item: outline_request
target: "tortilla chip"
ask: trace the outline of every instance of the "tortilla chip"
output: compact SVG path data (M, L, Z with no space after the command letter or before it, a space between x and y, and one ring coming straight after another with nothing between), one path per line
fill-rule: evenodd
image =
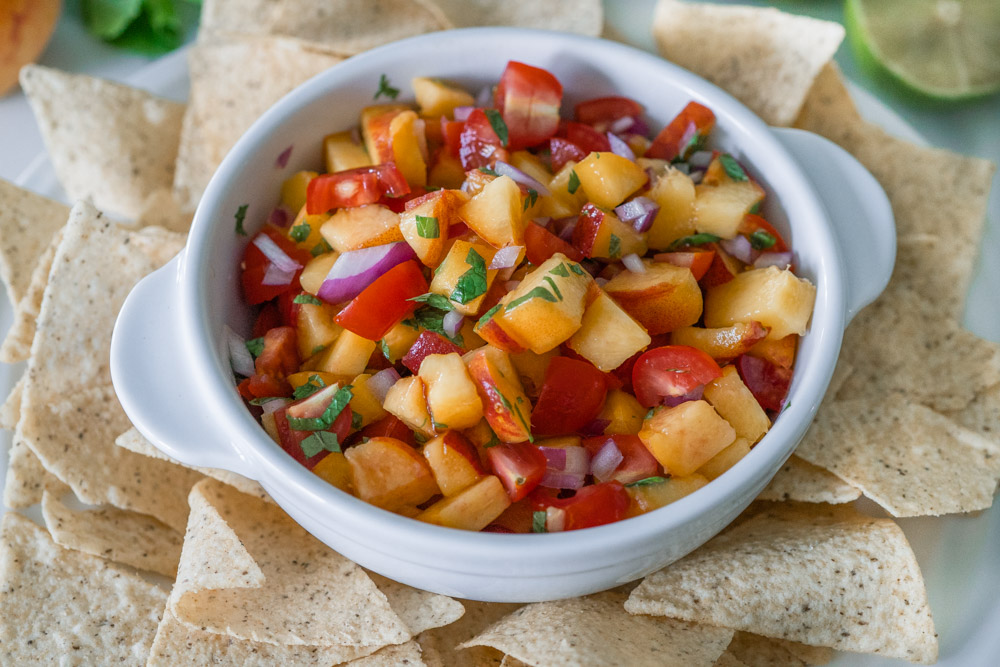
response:
M9 512L4 516L0 538L0 660L4 664L101 664L144 665L167 595L154 585L104 559L56 546L45 530L19 515Z
M176 530L184 530L187 513L186 491L201 477L197 472L135 454L114 445L114 438L130 425L114 394L108 364L111 332L122 302L137 280L164 263L180 248L182 237L153 227L136 232L120 228L86 202L74 206L55 257L38 320L15 439L24 441L52 474L71 487L81 501L95 505L109 505L154 516Z
M119 563L171 577L175 577L181 551L182 535L154 518L133 512L112 508L74 510L60 501L58 496L46 491L43 496L42 511L47 527L55 542L61 546L97 556Z
M178 620L196 629L253 641L279 644L345 647L349 660L351 647L397 644L412 638L402 620L392 610L386 598L361 568L314 539L276 506L247 495L214 480L206 479L193 489L190 496L191 515L176 584L170 598L169 607Z
M489 603L466 600L462 602L465 608L465 613L461 618L449 625L422 632L416 638L422 648L424 661L435 667L464 667L468 665L474 665L478 667L492 667L501 664L504 654L491 647L483 646L474 646L458 650L459 645L471 639L524 605L519 604Z
M891 520L866 517L847 506L828 507L813 505L799 507L780 504L716 538L683 559L646 578L633 592L625 606L631 613L663 615L809 644L929 663L937 658L937 641L919 567L901 529Z
M377 573L365 571L380 590L386 597L392 609L400 618L414 636L427 630L452 624L463 616L465 610L461 603L449 597L417 589L394 581Z
M736 97L769 124L783 126L793 123L818 73L831 59L844 37L844 28L839 24L781 12L776 9L705 4L691 4L674 0L659 0L652 25L660 55L708 79Z
M716 662L713 667L747 667L744 663L734 656L727 650L726 652L722 654Z
M864 122L851 96L838 66L835 62L831 61L822 68L813 83L794 123L795 127L816 133L836 142L836 137L843 137L853 129Z
M175 197L171 186L154 191L146 199L143 205L143 209L139 216L137 226L142 227L160 227L176 232L185 234L189 231L193 217L191 213L184 211Z
M174 192L181 209L193 211L213 173L233 145L261 114L299 84L339 62L342 58L306 48L293 40L270 38L242 38L229 41L195 45L189 52L191 87L189 105L184 117L174 183ZM239 3L239 14L255 22L259 19L243 3ZM329 5L310 2L310 6L325 7Z
M420 645L415 641L409 641L399 645L386 646L371 655L356 659L345 664L355 667L422 667L426 664L422 661Z
M56 233L64 225L69 212L68 207L0 179L0 278L5 284L10 304L15 305L23 298L31 281L32 270Z
M23 509L41 502L44 491L49 490L56 494L70 490L46 470L38 458L24 442L15 440L10 449L7 470L4 485L3 502L6 507L13 509Z
M246 35L283 37L304 40L343 56L355 55L371 48L407 37L452 27L434 3L427 0L329 0L325 2L310 0L205 0L201 14L200 43L209 43L213 34L237 33Z
M188 466L166 455L149 442L138 430L133 427L116 438L115 443L118 446L141 455L165 461L194 470L206 476L211 477L231 486L242 492L269 502L273 502L268 494L257 482L236 473L220 469L192 466Z
M20 82L31 105L59 180L71 200L91 199L99 208L119 213L131 219L138 218L148 194L172 184L184 105L154 96L145 91L116 83L83 75L76 75L36 65L28 65L20 70Z
M598 0L549 0L545 2L534 2L522 0L432 0L455 27L498 26L509 26L555 30L594 36L601 35L603 24L603 6Z
M11 430L15 429L20 417L20 410L23 387L26 380L26 376L22 374L12 388L6 399L0 408L0 428Z
M744 632L736 632L726 652L747 667L805 667L809 665L824 665L833 658L833 650L827 647L814 647L786 640L769 638Z
M878 403L865 398L824 404L815 422L796 451L804 459L829 470L861 489L863 493L896 517L935 515L974 511L991 507L1000 474L1000 447L928 408L893 397L887 397Z
M732 639L732 631L723 628L694 625L670 619L647 617L630 617L622 607L627 595L606 592L586 597L526 605L459 647L489 645L517 659L533 664L614 665L672 667L712 666Z
M1000 444L1000 383L978 393L971 403L963 409L944 413L949 417L962 426L986 438L995 443Z
M62 229L56 231L48 245L39 256L32 270L28 286L20 301L14 304L14 320L0 348L0 361L7 363L16 363L28 359L36 328L36 319L38 315L54 257L62 238Z
M836 504L852 502L861 496L861 491L827 470L807 462L793 454L785 463L767 487L762 491L756 500L773 501L794 501L812 503L825 503Z

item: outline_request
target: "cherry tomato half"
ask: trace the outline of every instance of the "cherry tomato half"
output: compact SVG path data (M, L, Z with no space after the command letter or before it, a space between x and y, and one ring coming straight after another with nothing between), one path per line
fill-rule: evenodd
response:
M271 262L263 252L252 241L245 249L242 263L241 284L248 304L254 305L266 302L286 292L293 291L297 292L299 288L298 277L302 269L297 269L287 283L272 285L264 284ZM289 257L304 267L312 258L310 251L299 249L281 230L269 225L264 227L258 235L266 235Z
M516 502L522 499L536 487L544 476L547 465L547 458L536 446L526 442L520 443L503 443L486 448L487 460L494 473L501 480L512 502Z
M792 370L773 364L765 359L747 354L738 357L734 363L741 378L761 406L767 410L777 411L781 409L788 392L792 377Z
M681 397L695 390L699 387L721 376L721 369L711 356L696 348L682 345L669 345L649 350L639 357L633 368L632 381L637 400L645 407L654 407L662 404L665 398Z
M459 156L463 169L470 170L488 166L496 160L508 161L509 156L500 139L490 122L484 110L477 108L470 113L459 136Z

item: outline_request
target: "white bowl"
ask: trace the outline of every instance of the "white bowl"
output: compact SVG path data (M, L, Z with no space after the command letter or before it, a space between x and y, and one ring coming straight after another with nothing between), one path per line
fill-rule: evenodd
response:
M536 601L588 594L639 578L678 559L714 536L754 499L787 458L808 428L831 378L846 323L857 310L875 298L886 285L894 262L895 238L890 206L878 184L854 159L828 141L805 132L772 129L726 93L694 75L652 55L616 43L566 34L519 29L485 28L429 34L391 44L350 59L308 81L275 105L237 143L215 174L198 209L186 249L169 264L140 282L126 301L115 328L111 359L113 380L122 404L136 427L163 452L187 464L226 469L259 481L276 502L310 533L357 563L403 583L448 595L490 601ZM382 73L404 90L412 76L440 77L463 83L472 90L496 81L510 58L553 71L565 87L564 113L580 100L614 93L642 101L654 128L664 125L692 98L710 107L718 118L712 141L735 155L767 189L766 217L791 241L799 273L817 285L817 300L808 333L802 337L787 409L745 459L708 486L660 510L606 526L563 533L522 535L475 533L428 525L377 508L336 489L297 463L265 434L236 393L223 333L224 324L246 335L252 321L239 289L239 262L248 238L234 234L234 215L240 205L249 204L246 226L251 237L278 201L281 181L296 170L320 166L322 136L357 125L360 109L370 104ZM287 167L276 168L274 159L290 145L294 147Z

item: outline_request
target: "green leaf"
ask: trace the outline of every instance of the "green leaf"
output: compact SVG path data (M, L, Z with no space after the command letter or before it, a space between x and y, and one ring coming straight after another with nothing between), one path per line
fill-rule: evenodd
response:
M580 180L575 170L571 170L568 181L567 191L571 194L575 194L580 186Z
M645 419L650 419L654 416L658 409L658 407L654 407L649 409L644 418Z
M315 355L322 351L328 347L328 345L316 344L312 349L309 356Z
M721 237L708 233L700 233L676 239L668 246L667 250L672 251L685 246L698 246L719 241Z
M561 263L549 271L550 274L556 275L562 277L569 277L569 271L565 263Z
M508 146L509 134L507 126L500 112L495 109L485 109L485 113L493 129L497 135L503 147Z
M464 346L464 339L460 333L453 337L448 335L443 328L444 311L430 306L425 306L415 311L413 320L416 325L432 332L437 333L443 336L460 347Z
M761 203L762 202L758 201L749 209L749 213L754 214L758 214L760 211L761 207Z
M448 425L443 423L435 422L437 421L432 421L433 428L437 431L444 431L449 429Z
M699 132L695 132L689 140L686 146L680 151L680 156L686 157L702 148L705 142L706 136Z
M581 276L585 275L586 271L578 264L574 263L569 263L568 265L570 270L574 273Z
M332 251L332 248L326 240L324 239L310 250L311 256L316 257L322 254Z
M763 230L756 230L749 237L749 239L753 248L759 250L765 250L774 246L776 242L776 238L771 234Z
M426 293L408 300L420 303L425 303L435 308L446 311L450 311L454 309L454 306L448 298L442 295L435 293Z
M141 13L144 0L84 0L81 5L82 14L87 28L93 35L105 40L112 40L122 35L126 29Z
M247 349L255 359L261 354L264 348L264 338L262 337L247 340L246 345Z
M537 202L538 196L538 192L533 189L529 189L525 199L523 205L522 211L526 211Z
M352 411L351 429L359 429L363 422L363 417L359 412Z
M471 268L460 276L453 291L450 296L451 300L465 304L486 293L488 287L487 282L487 272L485 260L474 248L470 248L465 261Z
M390 352L389 346L384 338L380 340L380 345L381 351L386 360L393 362Z
M439 238L440 234L438 219L434 217L415 215L416 225L418 235L423 238Z
M615 259L619 258L621 255L621 241L619 237L615 234L611 234L609 242L609 254L610 258Z
M289 235L292 240L300 243L306 240L309 236L311 232L311 226L307 223L302 223L291 228Z
M278 400L284 400L284 397L260 397L258 398L254 398L249 401L249 405L260 406L271 401Z
M428 438L424 433L414 431L413 433L415 441L419 444L422 445L426 443Z
M248 208L248 204L244 204L239 207L235 215L235 230L238 235L247 236L247 233L244 228L244 222Z
M510 302L507 306L507 310L511 310L531 299L536 298L541 298L549 302L555 303L559 300L548 290L541 286L539 286L534 288L524 295Z
M544 276L543 280L549 283L555 295L559 301L562 301L564 298L554 280L549 276Z
M537 533L546 533L547 531L546 526L547 512L543 510L533 512L532 532Z
M293 391L293 395L294 399L299 400L310 396L326 386L326 384L322 378L316 374L312 374L306 383L297 387Z
M337 391L330 403L319 418L297 418L286 415L289 427L295 430L320 431L328 429L350 401L352 397L351 385L347 385Z
M293 300L293 303L298 304L321 305L323 303L320 299L313 295L307 293L296 296Z
M384 72L380 77L378 88L373 98L376 99L383 95L391 99L396 99L400 92L398 88L392 87L387 76Z
M480 172L491 176L498 177L500 174L493 169L488 167L483 166L478 168Z
M654 477L649 477L626 484L623 486L630 487L634 487L647 486L664 483L667 479L661 476L652 476Z
M719 156L718 159L726 173L733 181L747 181L749 178L741 166L731 155L724 153Z
M485 448L489 448L501 444L499 439L495 432L490 428L488 427L490 431L491 436L489 441L482 446Z
M305 456L309 459L323 451L334 452L341 452L338 438L336 434L328 431L317 431L303 440L300 445Z
M503 306L499 303L496 305L481 316L477 323L476 327L481 327L493 317L500 309Z

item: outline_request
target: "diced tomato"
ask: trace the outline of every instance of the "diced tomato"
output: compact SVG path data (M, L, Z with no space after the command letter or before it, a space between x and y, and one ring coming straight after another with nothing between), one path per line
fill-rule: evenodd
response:
M734 363L741 378L761 406L766 410L777 411L781 409L788 392L792 377L792 369L783 367L773 364L762 358L746 354L737 358Z
M446 354L453 353L464 354L465 350L435 332L423 331L416 340L402 360L402 364L413 373L417 374L424 358L432 354Z
M318 176L308 182L306 203L307 213L311 215L320 214L336 208L360 206L377 202L386 194L396 198L410 193L410 187L394 162L387 162L380 165L361 167Z
M654 261L664 262L683 267L689 268L694 276L695 280L700 280L704 276L711 266L715 257L715 253L713 250L701 249L693 249L690 251L679 251L663 253L659 253L654 256Z
M606 135L599 132L589 125L572 121L565 121L560 129L560 135L577 146L586 153L595 152L605 152L610 151L610 142Z
M578 490L574 496L567 498L559 498L556 492L550 489L540 488L530 495L533 510L542 511L551 506L565 511L563 530L573 530L593 527L615 522L625 518L629 503L629 497L622 483L617 481L611 481L598 484L586 486Z
M420 186L411 186L411 190L408 194L400 196L394 196L384 195L378 203L397 213L401 213L407 209L409 202L415 199L420 199L428 194L427 190Z
M271 328L264 336L262 352L255 361L255 373L273 375L284 379L288 375L297 371L300 361L298 356L296 328L287 326Z
M556 78L546 70L510 60L503 73L495 92L495 102L508 128L510 150L518 150L541 143L554 135L560 124L559 110L562 98L563 87Z
M347 447L360 443L364 438L391 437L405 442L411 446L416 447L417 443L412 431L403 422L393 415L389 414L381 419L366 426L348 438L346 443Z
M560 356L556 356L549 363L538 399L532 412L532 432L538 435L558 435L574 433L593 421L601 411L606 395L607 387L603 373L587 362Z
M505 161L509 158L508 152L503 146L499 137L493 128L484 110L477 108L472 111L466 120L460 135L459 157L463 167L466 171L481 167L488 166L498 159Z
M662 471L658 462L642 442L638 435L619 434L598 436L584 439L582 444L588 451L592 458L597 455L609 440L613 441L624 458L614 471L611 479L626 484L650 477L659 475Z
M251 378L245 378L237 385L237 389L240 395L243 399L247 401L251 400L256 397L250 390L250 382Z
M298 291L299 287L298 277L302 268L297 269L287 284L273 285L263 284L271 263L267 256L252 242L245 248L242 264L241 282L247 302L252 305L266 302L290 290ZM280 230L269 225L264 227L258 235L267 235L284 253L303 267L313 258L308 251L300 249Z
M714 254L708 269L699 281L701 286L706 289L720 285L730 281L739 273L742 271L743 264L727 253L717 244L709 244Z
M287 418L287 412L290 407L308 401L312 396L282 407L274 413L275 423L282 448L297 461L310 469L314 466L330 452L323 450L311 457L307 457L302 449L301 443L316 431L292 430ZM330 427L326 430L336 435L340 444L345 442L351 429L352 417L352 412L349 407L345 407L335 419ZM323 413L321 409L315 414L316 418ZM323 407L329 404L329 399Z
M255 374L246 380L246 393L252 398L290 397L292 393L292 387L285 379L271 374Z
M609 96L587 100L576 105L574 111L574 116L577 121L591 125L596 125L600 123L608 123L626 117L638 118L644 111L643 106L630 98L618 96Z
M710 109L696 102L692 101L659 133L645 153L645 157L672 160L678 156L685 158L692 147L711 132L715 123L715 115Z
M533 265L538 266L550 258L556 253L562 253L572 260L578 262L583 259L582 253L576 248L536 223L530 221L525 228L524 234L526 257Z
M427 292L428 284L417 261L409 260L390 269L367 287L342 310L337 315L335 320L338 325L370 340L379 340L397 323L414 312L418 304L410 299Z
M633 367L632 382L636 398L646 408L662 405L665 399L683 397L707 383L721 376L721 369L712 357L700 350L689 346L679 345L670 345L649 350L638 359Z
M383 370L388 368L392 368L395 366L385 356L381 348L377 346L370 356L366 366L366 372Z
M256 318L252 329L251 338L256 338L264 336L270 329L281 326L282 324L281 314L276 303L271 300L263 306Z
M561 137L554 137L549 141L550 153L550 158L553 172L555 173L562 169L568 161L578 162L587 156L587 152L572 142L565 138Z
M460 158L461 135L465 125L465 121L456 121L450 120L445 116L441 116L441 130L443 146L446 153L455 158Z
M526 496L539 484L545 473L547 462L545 455L535 445L525 442L520 443L502 443L486 449L487 460L494 473L501 480L512 502L517 502Z
M748 236L748 237L757 231L762 231L771 235L775 240L775 244L766 250L777 252L787 252L789 247L779 232L766 220L757 214L749 213L744 216L738 229L739 232Z

